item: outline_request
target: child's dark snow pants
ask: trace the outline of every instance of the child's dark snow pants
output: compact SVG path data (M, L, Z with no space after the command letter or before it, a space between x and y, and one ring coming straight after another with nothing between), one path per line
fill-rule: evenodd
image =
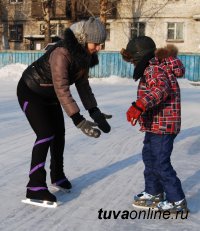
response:
M180 180L176 175L176 173L171 164L170 157L173 149L173 145L176 134L168 134L162 135L146 132L144 140L144 144L142 152L143 161L145 166L144 174L145 182L145 191L150 194L155 195L159 193L166 192L166 198L169 202L173 202L178 201L186 197L183 192Z

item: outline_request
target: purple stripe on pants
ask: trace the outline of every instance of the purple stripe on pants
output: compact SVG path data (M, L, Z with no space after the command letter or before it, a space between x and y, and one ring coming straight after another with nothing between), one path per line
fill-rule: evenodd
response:
M37 165L33 168L31 170L29 174L30 175L37 170L45 165L45 162L41 163Z
M54 136L50 136L52 137L42 139L37 141L36 143L35 141L34 147L39 144L50 141L50 140L54 139Z
M26 188L32 191L46 190L47 190L47 187L28 187Z
M23 107L23 111L25 112L28 105L28 101L25 101Z
M59 185L67 180L65 177L64 179L62 179L54 183L55 185Z

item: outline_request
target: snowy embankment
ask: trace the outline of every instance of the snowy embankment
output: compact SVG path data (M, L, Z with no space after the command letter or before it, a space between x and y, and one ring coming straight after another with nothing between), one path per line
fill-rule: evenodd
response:
M195 231L199 230L200 220L200 115L200 87L191 85L188 80L179 79L182 98L182 130L176 139L172 159L173 164L182 182L191 212L187 219L134 219L113 219L97 219L99 210L132 211L133 209L131 205L133 195L143 190L143 164L141 158L143 135L139 130L139 126L131 127L126 120L125 113L131 102L136 99L137 84L133 80L114 77L90 80L92 88L101 110L106 113L110 113L114 116L110 121L112 128L111 134L102 134L100 138L96 139L86 137L74 126L70 118L65 115L66 129L66 144L64 156L65 160L65 171L74 186L70 194L57 194L58 199L63 204L55 209L49 209L25 205L20 202L25 196L25 188L28 178L32 147L35 137L24 115L19 107L16 96L16 89L17 81L26 66L19 64L6 66L0 70L0 173L0 200L1 204L0 221L0 230L5 231L12 230L19 231L36 230L44 231L48 230L55 231L85 231L92 230L99 231L166 230L186 230ZM74 86L71 86L72 94L78 103L84 116L89 119L88 113L82 107ZM47 180L49 184L49 155L46 166L47 174Z

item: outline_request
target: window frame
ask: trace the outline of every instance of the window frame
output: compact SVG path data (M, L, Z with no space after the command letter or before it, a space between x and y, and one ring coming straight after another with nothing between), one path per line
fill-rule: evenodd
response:
M130 37L132 40L132 38L145 35L146 26L146 22L142 22L136 21L135 22L131 22L130 27ZM136 36L133 36L133 31L135 30L136 32ZM141 25L145 26L143 27L145 28L141 29ZM141 35L141 30L143 30L143 32Z
M184 42L184 22L167 22L167 33L166 37L167 35L166 41L180 42ZM182 29L182 34L181 38L178 38L178 25L182 25L181 31ZM170 38L169 33L170 30L172 30L174 35L173 34L173 38ZM168 24L174 24L174 26L173 27Z
M54 36L59 36L64 33L64 26L60 23L51 23L50 26L50 34L51 36L56 35ZM42 35L44 35L45 31L45 25L44 23L40 23L39 28L41 36Z
M23 42L23 33L24 29L23 24L9 24L9 41L16 42ZM14 36L11 35L11 32L14 31L12 32L17 34ZM22 31L19 31L20 30Z
M23 3L23 0L9 0L9 3L12 4L19 4Z
M106 23L106 40L107 42L111 41L111 24L110 23Z

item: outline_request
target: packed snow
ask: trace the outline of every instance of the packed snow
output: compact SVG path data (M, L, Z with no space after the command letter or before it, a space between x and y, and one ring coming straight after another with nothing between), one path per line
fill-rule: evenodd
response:
M120 216L115 220L113 216L109 219L99 219L99 210L121 212L126 210L130 212L135 209L131 206L133 195L142 191L144 186L143 175L144 166L141 157L142 144L144 134L139 131L139 126L132 127L126 120L125 114L131 102L136 99L137 85L133 80L114 76L107 78L89 79L100 108L103 112L114 115L110 122L112 129L109 134L103 134L97 139L87 137L74 126L70 118L65 115L66 133L66 144L64 153L65 169L66 174L73 184L73 188L70 193L65 194L60 192L55 193L61 205L53 209L31 206L20 202L24 199L30 164L32 147L35 140L35 136L17 102L16 89L17 82L26 66L21 64L14 64L0 69L0 174L0 202L1 206L0 215L0 230L5 231L39 231L49 230L54 231L109 231L174 230L186 230L195 231L199 230L200 220L200 86L193 86L187 79L178 79L181 88L182 102L182 131L176 138L172 158L172 163L182 183L190 209L190 213L186 219L170 217L170 219L137 219L124 219ZM89 115L84 109L79 99L76 89L72 86L71 91L81 109L82 114L89 120ZM50 184L49 175L49 154L46 166L48 184Z

